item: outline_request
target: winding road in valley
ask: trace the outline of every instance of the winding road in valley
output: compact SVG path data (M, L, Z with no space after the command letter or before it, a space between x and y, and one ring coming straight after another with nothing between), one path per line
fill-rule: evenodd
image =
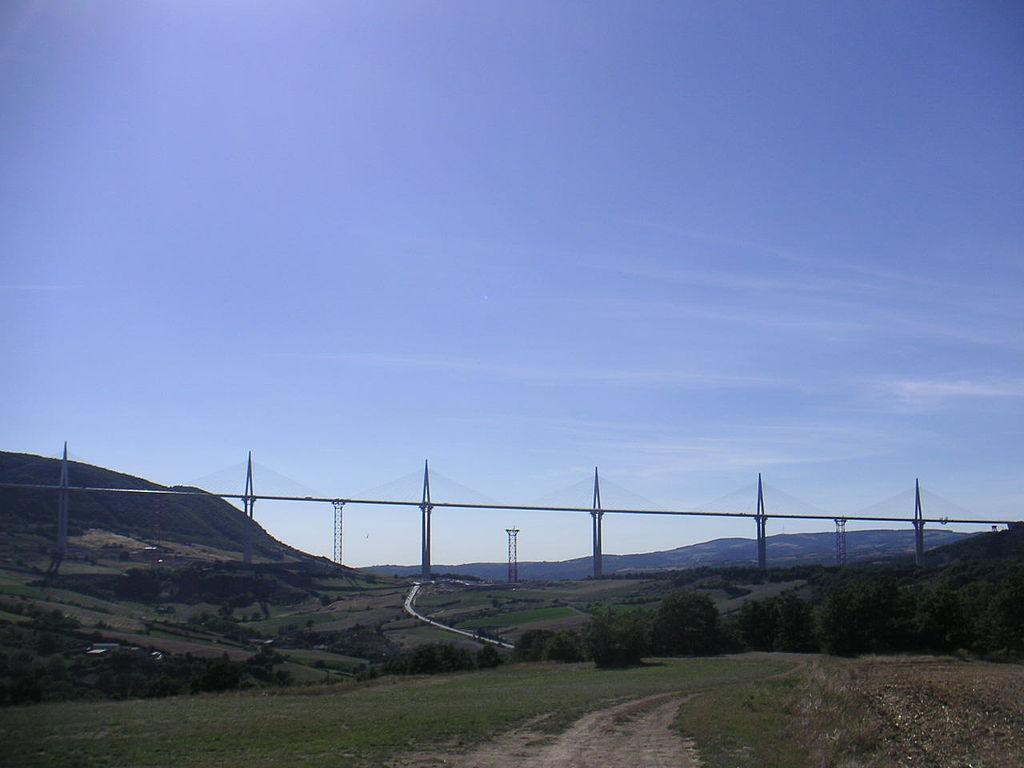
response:
M448 632L454 633L484 644L488 644L512 650L514 645L498 640L481 636L471 631L459 629L436 621L418 612L415 608L415 601L421 587L420 582L415 582L409 592L405 600L404 607L405 612L420 621Z

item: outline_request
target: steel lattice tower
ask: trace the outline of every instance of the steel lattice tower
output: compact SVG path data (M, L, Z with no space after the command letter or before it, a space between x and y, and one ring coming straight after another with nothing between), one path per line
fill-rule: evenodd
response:
M342 564L343 544L343 510L345 502L338 500L332 501L334 509L334 560L338 565Z
M835 521L836 528L835 537L836 559L837 565L842 566L846 564L847 560L846 527L847 520L844 518L836 518Z
M508 536L508 583L517 583L518 579L517 550L517 536L520 530L516 528L505 529Z

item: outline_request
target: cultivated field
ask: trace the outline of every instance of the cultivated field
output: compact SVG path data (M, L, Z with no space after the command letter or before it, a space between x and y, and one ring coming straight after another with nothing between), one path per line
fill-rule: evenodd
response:
M462 629L477 630L514 642L526 631L538 629L552 630L581 629L588 621L595 606L607 606L617 610L629 610L640 607L655 607L664 595L676 588L668 579L624 579L622 580L531 582L516 585L499 584L465 585L443 582L424 586L417 600L418 610L436 620ZM710 577L686 587L708 594L722 613L738 610L745 600L769 598L786 590L801 587L805 582L767 582L758 584L722 585L721 577Z

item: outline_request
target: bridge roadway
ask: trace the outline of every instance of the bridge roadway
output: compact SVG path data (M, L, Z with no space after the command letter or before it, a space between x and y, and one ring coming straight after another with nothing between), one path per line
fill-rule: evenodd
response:
M424 507L424 502L409 500L366 499L322 496L296 496L209 492L202 490L182 490L171 488L143 489L53 485L0 482L0 488L32 490L180 496L210 496L230 500L255 500L355 504L416 507ZM434 508L489 510L499 511L592 513L596 510L592 507L524 505L514 504L447 502L431 501L425 505ZM600 508L602 514L664 515L739 518L758 518L757 512L731 512L695 510ZM871 522L914 523L915 517L904 517L830 514L798 514L766 512L762 516L768 519L845 520ZM1008 525L1016 521L1008 519L929 517L921 517L920 523L955 524Z

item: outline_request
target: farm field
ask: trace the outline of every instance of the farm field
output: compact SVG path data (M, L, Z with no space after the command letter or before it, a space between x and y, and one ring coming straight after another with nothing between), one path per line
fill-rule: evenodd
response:
M653 660L643 667L598 671L590 664L519 664L484 672L320 686L277 692L237 693L141 701L49 704L6 710L0 731L5 746L0 766L187 766L311 764L339 766L467 765L512 739L525 746L523 766L546 765L543 756L579 732L578 724L610 712L607 722L628 730L631 722L647 724L642 712L656 713L705 768L758 766L799 768L823 765L948 767L972 764L1008 768L1024 762L1024 667L925 658L838 660L812 656L751 654L735 657ZM612 759L607 768L626 768Z
M283 592L279 599L244 605L230 611L232 624L211 622L208 617L223 618L222 603L229 595L211 594L207 599L184 601L168 600L155 604L88 594L96 588L84 580L82 569L69 569L68 586L47 585L38 573L0 563L0 610L0 620L26 624L27 614L15 613L10 609L56 611L77 621L82 631L91 633L95 639L201 658L218 658L224 655L234 661L244 661L256 653L259 642L271 641L284 662L281 666L298 682L327 681L355 673L370 662L356 653L332 652L324 648L292 646L287 639L300 638L304 632L315 632L327 639L345 633L371 637L370 645L356 646L373 653L386 628L414 626L401 609L407 585L387 578L365 578L355 573L337 577L313 577L306 588ZM126 574L150 570L153 566L98 557L95 574ZM207 575L211 582L231 572L212 565ZM15 649L5 648L0 641L0 652L13 653Z
M417 608L432 619L466 630L479 630L514 643L524 632L537 629L552 630L579 629L586 625L595 606L606 606L618 611L655 606L664 595L678 588L668 579L620 579L622 580L529 582L516 585L500 584L468 585L446 582L424 585L417 599ZM747 584L731 584L716 576L690 583L687 588L707 594L723 614L738 610L746 600L768 598L790 589L799 589L805 581L784 581Z

